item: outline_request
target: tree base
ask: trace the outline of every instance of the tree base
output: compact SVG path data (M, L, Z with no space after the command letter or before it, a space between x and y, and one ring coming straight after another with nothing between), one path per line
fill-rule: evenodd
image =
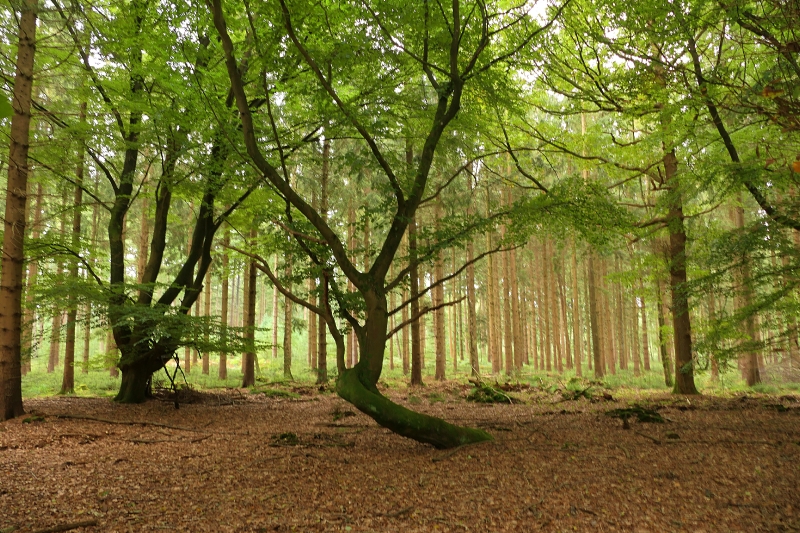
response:
M412 411L394 403L377 392L367 388L359 379L358 366L340 373L336 386L338 395L352 404L362 412L369 416L380 425L398 434L416 441L430 444L439 449L453 448L467 444L494 440L490 434L482 430L457 426L446 422L440 419Z
M128 367L121 369L122 373L121 385L118 393L113 400L118 403L143 403L148 399L149 382L153 372L139 367Z

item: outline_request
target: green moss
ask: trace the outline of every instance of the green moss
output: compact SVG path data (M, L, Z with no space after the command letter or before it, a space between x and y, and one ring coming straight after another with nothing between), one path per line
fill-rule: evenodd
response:
M359 379L359 367L357 366L341 374L336 384L338 394L358 409L372 418L379 424L398 434L420 442L431 444L436 448L445 449L494 439L490 434L482 430L457 426L448 423L441 419L415 412L394 403L385 397L368 389Z
M514 403L515 400L507 394L501 391L487 385L481 385L483 386L475 387L467 397L468 401L479 403L504 403L509 404Z

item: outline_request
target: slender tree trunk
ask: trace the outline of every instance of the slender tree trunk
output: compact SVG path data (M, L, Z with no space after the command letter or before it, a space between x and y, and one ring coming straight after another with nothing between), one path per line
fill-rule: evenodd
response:
M228 249L230 245L230 232L226 227L223 231L223 239L221 283L221 297L220 310L224 350L219 355L218 379L222 380L227 380L227 330L229 323L229 289L230 261Z
M573 334L574 360L576 376L582 376L582 347L583 343L582 338L582 329L578 285L577 250L576 244L573 240L573 254L571 254L571 274L572 302Z
M18 40L17 57L12 103L14 113L11 120L10 143L4 224L2 266L0 277L0 422L24 414L21 391L21 358L22 296L26 197L28 173L28 151L31 114L30 110L36 35L37 1L27 0L21 6Z
M317 373L317 384L326 384L328 380L327 347L327 325L323 316L319 314L317 327L318 339L317 356L318 360ZM329 138L326 138L323 143L322 166L320 188L320 213L323 220L327 220L328 202L328 184L330 168L330 160L331 142ZM326 294L327 292L328 280L323 277L322 281ZM324 299L321 299L321 303L325 305Z
M540 368L538 338L541 330L540 323L540 319L541 315L539 306L540 300L540 293L539 289L540 283L540 278L536 273L536 263L539 263L535 259L537 255L535 250L530 250L533 245L529 246L530 258L528 262L528 275L531 285L530 301L531 319L529 350L531 354L533 361L534 370L538 371Z
M669 255L670 285L671 290L675 356L675 379L674 394L698 394L694 381L691 329L687 290L686 259L686 239L682 201L680 193L675 185L672 191L668 215L669 225ZM678 163L673 149L664 155L665 174L667 183L674 182Z
M642 331L642 355L644 368L645 372L649 372L651 370L650 363L650 356L649 337L647 319L647 309L643 286L640 281L641 301Z
M558 295L560 304L561 316L561 320L563 327L564 352L566 361L566 365L568 369L573 369L573 363L571 355L571 348L568 324L567 306L566 299L566 287L564 270L565 266L563 262L560 262L557 274L558 286Z
M420 310L419 299L419 275L417 261L416 216L411 221L408 227L410 267L410 296L411 300L410 307L411 316L412 320L411 325L411 386L422 386L421 332L419 314Z
M456 304L450 307L448 312L449 318L448 324L449 329L448 336L449 340L450 356L453 362L453 368L454 376L458 369L458 351L457 347L458 319L457 312L460 308L460 304ZM451 299L456 302L460 296L459 277L461 276L457 276L452 279L451 286ZM451 272L456 271L456 252L454 247L451 251Z
M74 394L74 373L77 315L77 297L71 293L68 298L68 308L63 376L60 394ZM77 252L80 245L82 214L82 190L84 178L84 150L82 147L79 151L73 201L73 211L71 248ZM70 261L69 274L72 279L78 279L78 259L73 257ZM87 104L83 102L80 106L80 123L85 125Z
M244 298L245 306L243 310L244 320L244 333L246 341L247 349L244 355L244 363L242 388L255 386L255 360L256 356L255 343L256 285L257 287L256 278L257 270L255 264L255 260L251 259L247 264L247 269L245 287L246 294ZM254 245L257 234L256 228L252 227L250 233L251 246Z
M744 254L738 258L742 264L735 270L735 276L738 287L735 301L738 309L749 308L752 304L751 270L748 258ZM744 355L745 381L749 387L761 382L758 362L759 352L754 349L750 349ZM756 326L756 316L750 312L744 321L744 328L750 342L756 342L760 339ZM739 232L744 232L744 210L741 204L741 195L739 195L738 202L732 210L732 216L735 227Z
M307 339L308 349L308 365L312 370L316 370L318 358L317 349L317 318L315 313L308 311L308 318L307 322L308 328L308 335ZM314 293L316 289L316 281L313 277L308 280L308 290L309 294L308 301L313 305L317 305L317 299Z
M662 280L658 278L657 285L657 306L658 316L660 353L664 374L665 386L670 387L674 386L672 371L672 362L668 352L668 342L665 331L666 323L665 319L666 313L666 306L664 300L664 289Z
M590 325L593 354L594 374L596 379L602 379L605 374L604 370L603 355L601 349L601 345L599 317L600 307L598 300L598 291L596 277L594 252L590 250L588 256L588 269L589 303Z
M36 261L29 261L28 267L26 303L30 313L30 319L25 321L25 333L23 337L22 364L22 368L23 372L29 371L33 354L35 325L37 317L33 303L34 299L33 289L36 285L38 274L38 269L39 263ZM38 239L40 235L42 224L42 211L43 189L42 184L38 183L37 188L32 235L34 241ZM28 171L32 175L32 168ZM42 322L40 317L39 321Z
M278 355L278 323L279 325L278 316L278 289L274 285L273 289L272 300L272 311L271 315L272 319L272 355L273 359L277 359ZM277 273L278 269L278 257L276 253L273 271Z
M436 254L434 265L434 282L438 284L434 286L432 293L432 304L435 310L433 311L434 327L435 363L435 379L441 381L445 379L446 360L445 345L445 315L443 307L435 308L444 304L444 287L441 280L444 276L444 269L442 253L440 249ZM438 201L435 206L434 217L437 227L439 224L439 220L441 216L441 207Z
M509 252L506 251L502 253L502 263L501 284L503 295L502 301L503 311L503 325L504 359L505 373L510 376L514 370L513 322L512 317L510 261ZM501 235L505 233L505 229L503 228Z
M204 315L206 320L210 320L211 312L212 284L211 267L209 267L206 273L204 292ZM208 323L205 328L204 336L204 340L206 347L202 356L202 375L209 375L210 371L210 353L207 346L208 346L210 339Z
M293 380L291 369L292 363L292 332L293 306L292 301L288 298L284 298L284 327L283 350L283 377L289 380ZM292 261L288 257L285 268L285 286L288 291L292 290L291 276L292 274Z
M467 284L467 314L469 357L472 376L480 376L480 366L477 342L477 321L476 304L475 281L475 271L473 262L474 258L474 242L470 239L467 245L467 259L468 265L466 270Z
M61 330L64 325L65 316L61 308L58 308L53 316L51 330L49 357L47 369L47 373L52 373L60 363L61 339ZM62 195L61 208L61 213L59 225L59 233L62 239L66 239L66 233L68 201L68 190L65 188ZM56 275L59 279L64 272L64 264L60 257L56 266Z
M545 325L544 351L545 357L545 363L544 367L547 372L551 372L553 359L552 342L551 311L552 305L551 288L552 264L550 260L548 242L544 240L543 245L543 259L542 264L543 274L542 278L543 282L543 309Z
M620 370L627 370L628 366L627 343L625 327L626 318L625 313L625 305L624 290L621 283L618 280L615 284L616 315L617 325L616 331L618 342L618 348L617 350ZM621 268L619 256L615 254L614 261L614 266L617 274L621 273Z

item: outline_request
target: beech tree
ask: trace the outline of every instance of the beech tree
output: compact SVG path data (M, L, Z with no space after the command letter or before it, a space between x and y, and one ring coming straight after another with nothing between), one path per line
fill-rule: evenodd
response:
M438 148L460 113L494 85L507 83L499 73L549 25L536 22L528 5L509 9L494 3L453 1L448 8L426 2L412 6L383 2L374 4L326 6L298 3L267 4L235 6L216 0L208 3L225 54L226 65L241 122L243 139L250 160L281 197L306 220L314 234L311 239L296 235L320 270L323 285L321 306L330 309L332 299L358 339L359 361L351 368L346 367L341 333L329 309L327 325L337 342L337 393L384 426L400 434L439 447L449 447L492 438L484 431L458 427L398 406L379 393L377 386L382 371L389 323L388 294L407 274L407 268L394 280L386 278L408 227L429 190L430 176ZM366 146L376 172L382 176L380 196L389 216L371 264L358 269L342 237L291 183L286 168L285 134L269 109L281 98L302 99L303 94L290 94L280 80L279 50L285 61L303 63L302 81L315 92L317 100L311 104L316 112L330 116L335 126L351 132ZM245 43L233 41L240 32L231 30L246 22L232 13L243 13L250 25L261 72L258 89L247 85L238 66ZM340 296L338 271L356 287L364 317L359 321ZM407 170L392 138L406 130L420 149ZM248 104L256 95L267 102L267 114L255 114ZM282 21L272 27L253 27L257 20ZM398 107L387 106L389 102L403 102L407 112Z

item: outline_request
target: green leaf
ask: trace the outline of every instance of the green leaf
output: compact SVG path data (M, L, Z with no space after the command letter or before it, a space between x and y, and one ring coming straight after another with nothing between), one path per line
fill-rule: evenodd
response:
M4 95L0 100L0 119L6 118L12 116L13 112L13 109L11 105L7 100Z

